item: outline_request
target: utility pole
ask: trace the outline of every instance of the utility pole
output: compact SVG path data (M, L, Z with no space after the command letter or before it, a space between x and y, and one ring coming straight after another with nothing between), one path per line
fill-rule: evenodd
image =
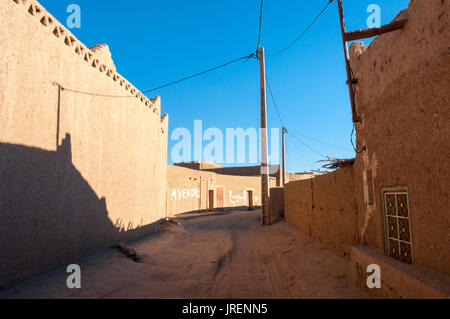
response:
M284 187L286 183L286 169L285 152L285 134L289 133L288 132L286 128L284 126L282 129L282 175L282 186Z
M258 50L258 54L260 63L260 77L261 99L261 168L261 185L262 207L262 223L264 227L270 225L269 202L269 177L268 154L267 120L266 99L266 87L265 64L264 48L259 46Z

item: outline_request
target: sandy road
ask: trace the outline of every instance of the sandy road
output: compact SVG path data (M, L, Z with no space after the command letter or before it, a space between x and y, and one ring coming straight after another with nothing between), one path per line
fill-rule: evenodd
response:
M168 226L164 232L151 236L133 244L140 257L139 263L133 262L113 249L78 261L82 271L82 290L69 290L66 286L65 266L30 279L6 291L0 292L0 298L198 298L366 298L367 294L352 285L346 275L350 262L326 250L323 245L313 242L305 235L284 221L267 228L260 226L260 212L247 212L237 211L222 215L208 216L181 220L181 226Z

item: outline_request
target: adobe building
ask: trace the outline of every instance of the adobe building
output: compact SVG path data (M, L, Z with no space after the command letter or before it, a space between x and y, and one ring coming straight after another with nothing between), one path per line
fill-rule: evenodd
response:
M196 161L194 162L176 163L175 166L185 167L187 168L199 170L212 172L218 174L234 176L249 176L256 177L261 175L261 166L245 166L227 167L214 163L202 161ZM282 172L281 169L281 165L270 165L269 172L270 177L275 178L277 186L281 186L281 176Z
M173 164L176 166L183 167L196 170L204 170L221 168L224 166L215 163L203 161L193 161L191 162L187 162L177 163Z
M366 287L367 266L371 264L381 265L383 289L372 289L369 293L386 297L450 297L450 213L449 209L450 171L450 94L450 60L448 42L450 31L450 2L438 0L415 0L410 2L409 9L400 13L395 21L409 17L404 28L378 37L368 47L359 42L352 43L350 50L351 67L357 80L355 96L356 111L361 120L356 124L358 153L353 165L329 174L302 181L286 184L284 198L286 219L312 237L325 243L340 255L350 257L353 262L352 275L356 283Z
M173 217L180 214L196 212L202 212L211 210L216 211L222 211L232 209L247 209L256 208L261 206L261 178L257 176L244 176L220 173L216 173L214 170L210 171L210 167L218 164L202 162L194 163L183 163L172 166L168 166L167 181L167 217ZM276 187L277 181L274 177L270 177L269 183L270 187ZM199 169L192 169L186 167L199 167Z
M155 230L157 221L165 217L166 202L168 116L161 114L161 98L149 99L117 72L107 45L100 45L89 49L35 0L3 0L0 9L0 186L0 287L105 248L120 241L136 239Z

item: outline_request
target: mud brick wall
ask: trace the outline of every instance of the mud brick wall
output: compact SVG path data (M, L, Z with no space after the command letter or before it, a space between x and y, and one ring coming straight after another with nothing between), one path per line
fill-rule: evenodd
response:
M450 275L450 212L449 208L450 172L450 52L449 48L450 22L450 0L411 0L408 9L401 12L394 20L409 18L404 28L378 37L367 47L361 42L353 42L350 48L350 62L356 80L355 91L356 111L361 120L356 124L358 153L353 166L312 180L289 183L285 190L286 219L314 238L319 239L341 252L348 254L350 245L356 243L372 247L383 253L388 254L386 237L388 225L384 218L383 192L391 190L401 190L408 193L406 205L410 222L411 255L406 257L414 263Z
M354 185L353 170L351 166L323 176L318 176L313 179L297 181L286 184L284 191L285 201L285 217L287 221L300 229L313 238L322 242L339 254L343 256L348 256L353 245L358 242L357 227L358 215L354 190Z
M89 49L76 38L36 1L26 0L1 0L0 11L0 258L0 286L71 261L81 256L106 248L119 241L135 239L154 230L154 223L166 215L166 167L168 116L162 116L160 98L148 99L117 72L105 44Z
M359 42L353 43L350 49L351 66L358 81L356 88L356 110L362 121L356 124L358 151L364 146L368 149L357 156L355 164L355 190L359 212L358 231L361 243L377 249L381 252L385 252L382 189L397 188L407 189L409 197L409 215L411 224L412 262L450 275L450 211L449 207L450 177L450 50L449 46L450 26L450 0L415 0L410 2L408 10L401 12L396 19L400 19L408 15L409 19L404 29L382 35L366 46ZM369 170L373 178L369 182L373 189L373 204L364 197L365 175Z

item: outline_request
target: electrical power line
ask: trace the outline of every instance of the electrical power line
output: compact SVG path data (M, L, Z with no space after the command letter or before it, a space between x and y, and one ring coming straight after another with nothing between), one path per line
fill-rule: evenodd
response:
M307 160L304 155L303 152L298 145L294 139L292 137L294 136L286 135L291 137L290 141L292 141L292 143L295 147L295 148L298 152L301 157L305 160L305 163L309 163L307 164L314 168L315 163L310 161L311 160ZM311 167L310 171L314 171L313 170Z
M284 122L282 118L276 102L272 91L270 85L268 77L266 71L266 79L267 87L268 87L271 98L276 111L279 119L282 126L285 127L285 126Z
M290 132L294 134L302 137L305 138L321 143L326 145L334 147L342 150L349 151L351 152L352 150L339 146L323 141L316 138L310 137L302 134L295 131L290 130Z
M65 91L83 95L94 96L104 97L113 98L134 98L137 96L133 95L112 95L97 93L88 92L70 89L64 87L58 84L57 85L62 89L60 90Z
M321 143L332 147L351 152L351 150L346 148L323 141L316 138L310 137L297 132L289 129L289 132L299 136L302 137ZM280 122L282 126L286 128L285 124L283 120L280 112L275 99L272 91L271 88L267 73L266 74L266 80L268 89L274 106Z
M205 74L214 71L245 59L250 59L256 57L257 53L252 53L248 55L237 59L236 59L201 72L180 79L148 90L142 91L143 94L148 93L168 87L179 83ZM334 0L330 0L322 11L316 18L310 26L292 43L287 47L280 51L274 54L268 56L274 56L290 48L295 42L299 40L308 29L313 25L328 6ZM265 1L261 0L260 17L259 22L258 45L258 49L261 43L262 29L263 5ZM114 96L110 95L93 93L85 92L63 88L68 91L81 94L102 96L107 97L133 97L131 96ZM282 119L271 90L268 81L267 81L270 93L279 117L281 122L283 123Z
M290 140L297 150L299 154L305 162L312 162L308 159L307 159L303 153L303 151L301 151L300 147L299 147L294 139L292 139L292 135L288 134L286 136L291 138Z
M273 57L280 54L284 52L290 48L306 34L309 30L316 22L318 20L328 7L334 0L326 0L328 1L326 5L325 6L315 18L309 26L292 42L286 47L280 50L273 54L269 55L266 56L270 57Z
M320 140L316 138L310 137L297 132L289 129L289 133L293 133L295 135L309 139L332 147L351 152L351 150ZM286 128L280 112L270 86L270 81L269 81L267 73L266 74L266 80L269 92L274 106L280 122L282 126ZM313 151L317 153L318 154L320 154L315 151L315 150Z
M302 141L295 135L290 135L303 145L321 157L326 158L326 156L325 156L313 148Z
M188 76L179 80L168 83L149 90L143 91L141 92L143 93L147 93L171 86L184 81L200 76L205 74L219 69L225 67L229 65L245 59L250 59L254 57L255 57L255 53L252 53L248 55L228 62L220 65L201 72Z

